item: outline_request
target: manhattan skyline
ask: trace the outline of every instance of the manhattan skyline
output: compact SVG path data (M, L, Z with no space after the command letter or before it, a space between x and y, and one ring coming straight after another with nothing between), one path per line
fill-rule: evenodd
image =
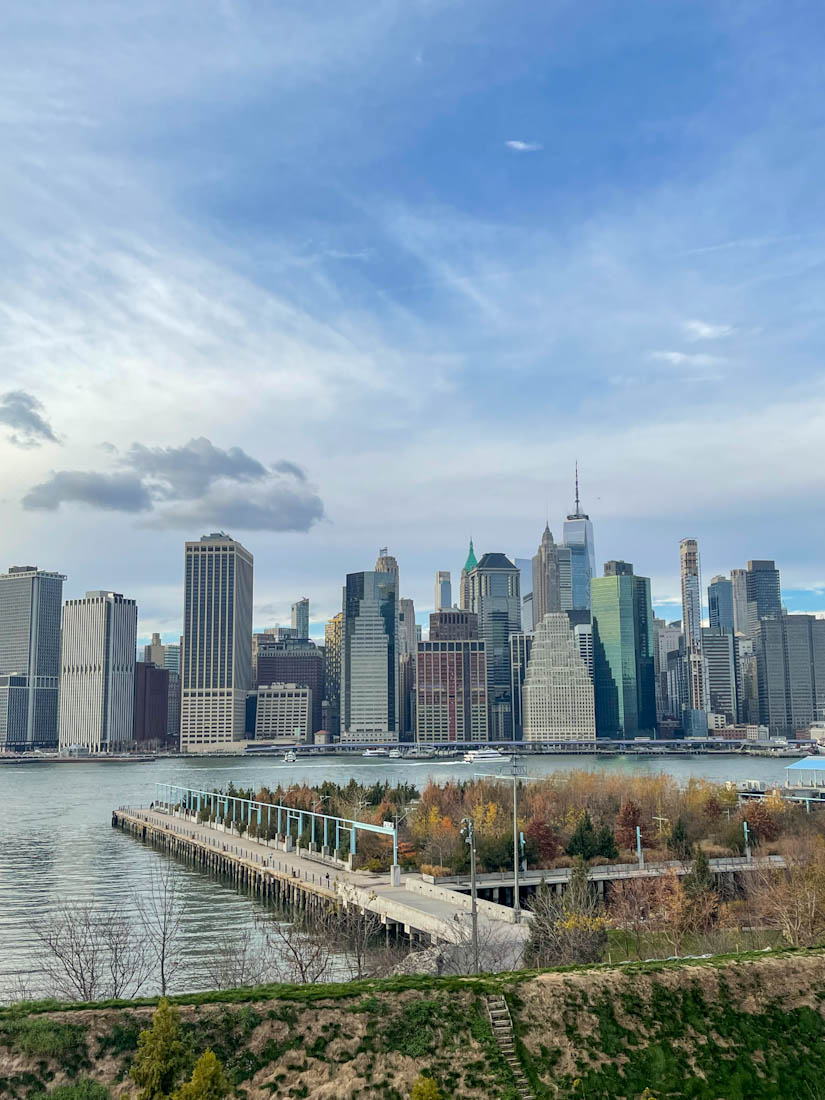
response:
M624 558L650 579L657 614L680 619L678 541L698 539L706 580L757 559L776 559L790 611L825 611L821 494L823 229L818 191L824 155L819 137L820 53L813 3L640 2L619 13L615 4L389 3L254 7L243 0L170 6L144 0L105 16L87 0L37 2L3 15L4 135L0 373L0 561L66 573L66 598L105 588L138 600L141 640L181 632L182 541L224 528L256 553L255 626L289 622L291 603L308 594L315 638L338 608L344 574L370 568L381 545L399 557L402 594L414 599L420 622L432 606L434 571L450 569L455 587L471 533L479 552L534 555L546 518L557 541L573 504L573 466L579 461L582 507L594 524L597 575L607 560Z

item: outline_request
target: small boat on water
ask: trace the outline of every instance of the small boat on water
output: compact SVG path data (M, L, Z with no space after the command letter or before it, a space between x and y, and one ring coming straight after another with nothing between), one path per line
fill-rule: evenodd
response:
M285 753L284 758L284 762L288 764L296 763L298 758L296 751L290 750Z
M500 762L506 761L510 759L510 754L506 754L494 749L481 749L477 750L471 750L465 753L463 758L463 762L468 763L480 763L493 761Z
M398 759L402 758L402 754L400 749L394 748L389 751L388 756L391 759Z
M385 758L391 756L389 749L382 747L372 749L367 749L361 755L366 758Z

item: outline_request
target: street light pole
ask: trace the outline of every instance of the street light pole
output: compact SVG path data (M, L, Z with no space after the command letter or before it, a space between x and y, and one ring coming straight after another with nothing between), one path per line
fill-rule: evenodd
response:
M474 973L478 974L480 970L478 930L476 867L476 856L473 818L469 817L462 820L466 831L466 840L470 849L471 897L471 918Z
M518 789L517 785L519 776L525 774L525 768L518 764L515 752L512 759L513 797L513 842L514 864L514 894L513 899L514 923L521 923L520 886L519 872L520 868L520 852L518 824Z

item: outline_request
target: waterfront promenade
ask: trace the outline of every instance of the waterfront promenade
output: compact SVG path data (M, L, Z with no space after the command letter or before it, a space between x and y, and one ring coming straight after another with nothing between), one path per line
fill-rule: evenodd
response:
M151 842L170 849L176 854L193 856L203 865L227 874L267 896L274 895L299 908L324 900L356 905L361 909L376 914L386 927L404 933L412 942L445 943L464 942L469 924L470 898L458 890L426 883L420 874L400 875L394 886L392 872L374 873L348 869L342 861L322 857L319 853L285 851L285 841L261 841L237 835L187 817L151 809L120 808L113 813L113 824ZM515 924L513 910L504 905L482 900L478 901L479 938L486 941L502 937L505 925L514 947L522 947L529 931L525 924Z

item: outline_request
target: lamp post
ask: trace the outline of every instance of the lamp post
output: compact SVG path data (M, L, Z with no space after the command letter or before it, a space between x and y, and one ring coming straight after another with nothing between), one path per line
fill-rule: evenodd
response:
M476 874L476 855L474 829L474 823L472 817L462 819L462 832L470 849L471 893L471 918L474 973L478 974L480 969L478 931L477 895Z
M513 898L514 922L519 924L521 920L520 891L520 882L519 878L520 862L518 821L518 778L525 774L526 768L518 763L515 753L512 758L513 804L513 845L514 867L514 894Z

